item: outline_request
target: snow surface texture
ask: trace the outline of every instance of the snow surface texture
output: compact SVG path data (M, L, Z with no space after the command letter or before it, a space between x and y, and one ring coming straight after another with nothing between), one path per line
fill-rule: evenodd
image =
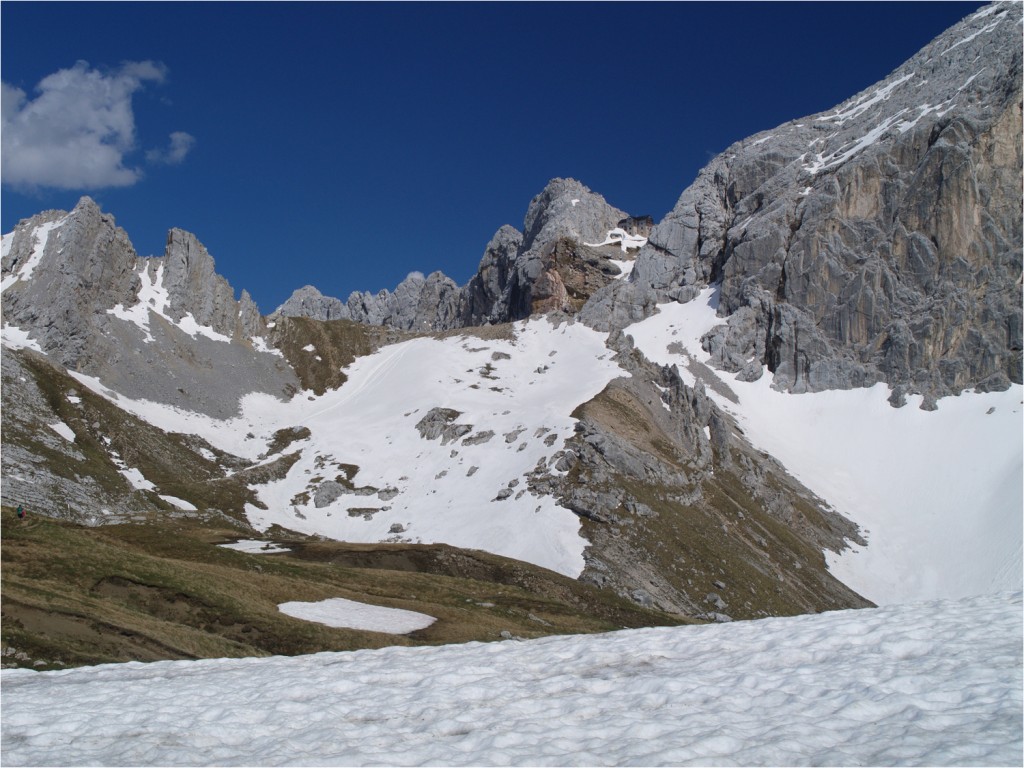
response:
M554 325L545 318L515 323L515 340L483 340L469 335L441 340L420 338L382 348L345 368L348 380L341 388L317 397L303 391L286 404L268 395L252 394L242 400L242 416L225 422L161 405L114 396L116 404L167 431L198 434L223 451L257 460L278 429L307 426L312 435L287 447L302 454L283 479L256 488L266 510L247 506L249 521L262 532L277 524L292 530L349 542L412 541L479 549L535 564L576 578L584 567L583 552L588 543L580 534L579 518L550 497L534 495L527 487L527 475L539 468L554 474L553 458L574 430L573 408L597 395L612 378L626 375L604 345L605 336L577 323ZM435 407L459 412L452 423L471 428L455 439L422 437L416 426ZM336 497L328 501L316 494L324 482L346 477L345 464L359 468L348 480L352 488L335 487ZM112 393L86 375L72 374L87 386L109 398Z
M1020 592L971 599L717 625L621 631L602 635L553 637L530 641L388 649L292 657L118 664L43 673L26 670L3 670L2 763L12 765L1020 765L1022 757L1022 609Z
M871 388L795 395L771 389L772 375L766 371L756 383L741 382L732 374L716 371L717 381L706 382L708 393L721 408L733 415L753 445L777 458L794 477L862 528L869 546L827 555L830 571L843 583L878 605L936 598L956 598L1021 587L1022 580L1022 511L1024 504L1024 433L1021 428L1023 387L1015 385L1005 392L963 394L939 400L936 412L920 410L921 397L908 397L907 405L896 410L886 402L891 392L883 383ZM685 381L692 386L696 377L686 368L690 359L706 364L710 356L701 349L700 337L722 320L716 316L717 290L710 287L691 303L659 305L659 313L627 329L637 347L653 362L678 365Z

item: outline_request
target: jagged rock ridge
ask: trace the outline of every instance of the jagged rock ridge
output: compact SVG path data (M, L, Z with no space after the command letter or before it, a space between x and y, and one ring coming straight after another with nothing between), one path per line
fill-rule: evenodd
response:
M24 221L5 239L2 261L4 323L29 331L41 350L65 368L96 377L124 395L163 402L222 417L236 414L240 397L256 390L282 396L294 390L298 382L279 354L273 354L265 342L266 326L254 302L245 291L237 302L230 284L216 272L213 259L192 233L171 229L163 258L140 258L125 232L89 198L84 196L72 212L48 211ZM180 345L187 337L190 353L183 358Z
M475 276L462 288L439 271L426 276L413 272L393 291L351 293L347 301L325 296L312 285L297 290L276 312L282 315L326 320L347 319L370 324L387 325L403 330L442 330L522 319L536 312L561 311L575 314L594 291L621 275L621 270L611 262L622 254L616 246L586 246L588 242L603 243L609 231L620 228L637 237L645 237L653 224L649 216L630 217L576 180L555 178L529 203L522 232L509 225L501 226L487 245Z

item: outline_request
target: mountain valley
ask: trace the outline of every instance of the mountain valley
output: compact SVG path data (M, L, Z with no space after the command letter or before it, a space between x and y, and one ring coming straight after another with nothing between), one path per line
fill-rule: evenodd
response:
M344 301L305 285L268 316L217 273L213 257L192 233L171 229L163 257L140 257L112 215L85 196L72 211L46 211L23 221L2 240L3 665L47 669L115 661L252 656L517 638L794 615L1019 589L1022 579L1022 239L1021 4L996 2L947 31L887 78L834 108L744 139L714 158L660 223L616 208L576 179L554 178L528 204L521 229L503 225L486 245L476 273L463 287L441 273L412 274L392 291L354 292ZM335 597L426 614L435 622L412 633L331 627L285 615L279 605Z

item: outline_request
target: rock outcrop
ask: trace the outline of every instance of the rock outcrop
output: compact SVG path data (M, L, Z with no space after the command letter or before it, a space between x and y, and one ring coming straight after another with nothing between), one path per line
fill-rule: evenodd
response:
M862 386L883 380L893 387L896 404L908 392L924 393L927 403L965 388L996 389L1021 381L1021 4L1005 3L985 7L939 37L887 78L829 111L800 119L734 144L712 161L680 198L672 212L653 229L628 282L605 287L585 308L582 319L597 328L622 327L649 314L657 302L692 299L695 286L721 282L720 312L727 327L715 330L705 341L718 366L753 378L766 365L777 386L795 392Z
M163 258L140 258L124 231L89 198L84 196L72 212L50 211L22 221L4 241L2 277L4 323L24 330L45 354L63 367L97 377L124 395L177 405L224 418L236 414L240 397L254 391L284 396L296 389L297 379L279 355L272 354L265 344L266 326L255 304L246 292L236 302L232 287L215 270L213 258L191 233L171 230ZM187 338L188 354L181 355L182 344Z
M717 613L726 618L755 618L763 615L810 612L869 604L828 574L822 550L842 550L849 540L860 540L856 527L818 500L765 455L751 448L730 418L706 394L701 380L694 388L684 384L677 369L654 366L633 349L629 335L615 333L611 342L629 376L613 380L599 395L576 409L577 428L551 473L539 471L530 480L533 489L552 494L581 518L582 529L589 543L583 579L644 605L715 620ZM713 591L719 600L705 600Z
M610 261L621 256L620 246L586 247L586 242L603 242L608 232L625 223L631 235L650 230L650 217L631 218L575 179L554 179L529 203L522 232L509 225L502 226L488 243L475 276L462 288L438 271L426 277L418 273L411 274L392 292L384 289L376 294L353 292L346 302L325 296L309 285L297 291L276 311L282 315L326 320L343 319L413 331L438 331L521 319L536 313L556 311L576 313L592 293L622 274Z

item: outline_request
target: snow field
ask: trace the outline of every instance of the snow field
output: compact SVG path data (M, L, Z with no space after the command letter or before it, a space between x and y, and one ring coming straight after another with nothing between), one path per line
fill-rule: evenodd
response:
M117 664L44 673L22 670L3 670L2 760L4 764L119 765L829 765L1019 765L1022 754L1022 609L1020 592L976 598L717 625L631 630L600 635L552 637L532 641L373 650L292 657Z
M289 446L284 453L302 452L285 477L256 489L266 511L250 505L246 514L258 530L277 524L295 531L346 541L369 543L387 540L446 543L522 560L574 577L583 570L586 541L580 535L578 517L552 500L529 492L526 475L541 466L555 472L548 464L574 430L573 408L597 395L612 378L628 374L613 362L602 335L578 323L555 325L543 318L515 323L515 340L484 340L471 336L443 339L420 338L385 347L355 361L345 370L348 380L341 388L316 397L305 391L286 403L261 393L243 397L240 417L220 421L164 405L115 396L94 379L73 373L82 384L115 400L118 406L167 431L197 434L219 449L257 461L278 429L307 426L312 436ZM472 425L472 431L450 442L423 439L415 426L433 407L460 411L454 423ZM352 491L317 509L313 498L320 483L344 474L341 464L360 467L351 480L356 489L376 488L382 493Z
M971 393L941 399L935 412L922 411L920 397L910 397L903 408L890 407L888 387L791 395L771 389L772 375L767 372L755 383L738 382L733 374L716 371L718 389L726 388L739 398L736 404L708 384L708 394L736 420L754 446L771 454L808 488L861 527L869 546L852 548L839 555L827 553L830 571L842 582L877 604L940 598L956 598L1020 587L1022 580L1022 510L1024 506L1024 435L1021 404L1024 388L1016 384L1005 392ZM716 289L710 287L691 303L660 305L659 313L627 329L639 349L655 363L677 364L685 381L692 385L697 378L685 367L689 358L705 364L710 357L700 347L700 337L718 323Z
M546 319L516 324L516 341L482 340L470 336L441 340L422 338L383 348L375 354L356 360L346 371L349 379L340 389L310 401L300 396L291 402L286 423L307 426L313 435L301 444L302 455L284 479L259 487L258 494L269 510L246 509L251 522L261 530L276 523L295 530L346 541L367 542L398 539L475 548L537 564L574 577L582 571L584 546L576 516L547 497L536 496L527 489L526 474L547 464L573 431L572 409L596 395L612 377L623 374L603 345L603 337L579 324L551 325ZM319 509L310 501L295 503L297 494L314 494L319 478L334 479L343 463L360 467L351 481L357 488L370 486L385 493L362 495L356 490ZM453 423L473 426L469 433L449 442L423 439L415 425L436 406L461 412ZM482 442L474 441L488 431L495 434Z

